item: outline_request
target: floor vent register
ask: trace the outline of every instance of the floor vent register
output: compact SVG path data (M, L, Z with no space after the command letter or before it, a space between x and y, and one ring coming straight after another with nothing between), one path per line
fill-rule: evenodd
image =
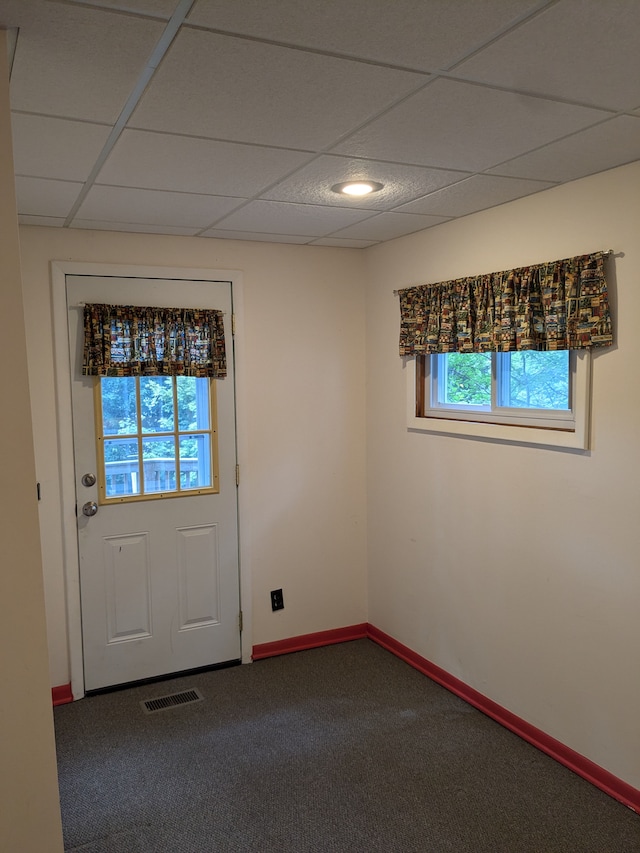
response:
M202 695L196 688L183 691L156 698L143 701L140 703L145 713L150 714L198 702L205 700Z

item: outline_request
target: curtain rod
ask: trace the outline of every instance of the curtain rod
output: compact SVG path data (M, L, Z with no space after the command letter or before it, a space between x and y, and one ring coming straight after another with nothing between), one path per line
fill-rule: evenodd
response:
M603 255L603 256L607 256L615 254L615 252L612 248L607 250L603 250L599 253ZM398 295L400 291L396 289L394 290L393 291L393 295L396 296ZM411 289L409 288L402 288L405 289ZM596 253L591 253L594 254L598 254Z
M74 305L70 305L69 308L82 308L86 307L87 304L91 304L92 303L79 302ZM223 315L226 316L226 312L222 312ZM133 306L136 307L145 307L143 306ZM209 309L212 310L217 310L215 309Z

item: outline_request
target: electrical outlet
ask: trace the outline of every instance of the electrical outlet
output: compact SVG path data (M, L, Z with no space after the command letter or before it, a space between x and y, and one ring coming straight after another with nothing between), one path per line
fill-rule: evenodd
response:
M281 588L276 590L272 590L270 594L271 596L271 601L272 611L280 610L284 608L283 592Z

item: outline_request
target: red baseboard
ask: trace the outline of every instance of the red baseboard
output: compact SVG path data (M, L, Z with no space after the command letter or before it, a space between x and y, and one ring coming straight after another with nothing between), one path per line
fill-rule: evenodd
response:
M640 791L616 777L611 773L509 711L434 664L419 655L393 638L369 624L367 632L369 638L496 721L636 812L640 812Z
M366 622L362 624L302 635L287 639L257 645L253 647L252 656L253 661L283 654L364 638L368 637L368 626Z
M73 696L70 683L65 685L57 686L52 688L52 696L53 706L56 706L73 702Z

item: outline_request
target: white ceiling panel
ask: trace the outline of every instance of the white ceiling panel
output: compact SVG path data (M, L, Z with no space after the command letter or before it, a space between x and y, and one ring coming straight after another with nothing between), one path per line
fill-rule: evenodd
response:
M601 111L443 79L439 79L422 91L412 96L335 147L335 152L376 159L394 159L402 162L473 171L486 169L512 157L602 120L607 115Z
M583 0L562 0L495 43L457 67L455 73L501 86L533 92L613 109L634 109L640 102L640 3L636 0L607 0L587 3Z
M259 242L270 242L300 244L305 244L309 242L309 237L301 235L274 234L245 231L224 230L216 228L212 228L199 235L201 237Z
M236 239L363 248L557 184L640 158L640 0L233 0L197 0L185 21L190 3L179 0L0 0L0 26L19 32L11 74L15 165L21 223L152 233L207 235ZM331 192L331 185L364 177L384 183L383 191L355 201Z
M41 5L41 10L30 25L21 29L13 68L11 95L13 109L98 122L113 122L117 118L164 27L158 22L85 8L50 3Z
M99 183L126 186L243 197L252 197L281 177L291 172L310 158L309 154L292 151L150 132L125 130L97 178Z
M382 162L323 155L262 195L264 198L292 202L302 200L306 203L377 209L387 209L468 177L468 173L393 164ZM371 180L384 184L384 188L373 194L355 199L332 191L331 187L336 184L357 180Z
M636 160L640 153L640 117L620 116L604 123L588 129L499 166L491 171L497 174L564 182L572 180Z
M437 191L423 198L402 206L399 210L405 212L434 214L443 216L458 217L525 196L552 187L553 183L481 175L477 175L455 185Z
M24 215L19 215L18 218L19 223L23 225L37 225L47 227L63 227L65 222L66 218L62 217L53 217Z
M95 161L103 147L111 130L108 126L27 114L13 113L12 124L14 151L14 166L16 174L68 180L85 181L88 177Z
M268 222L268 232L273 233L319 237L350 224L360 221L372 215L370 211L333 208L311 205L258 200L250 203L228 216L221 222L216 223L217 229L259 232Z
M370 246L375 245L378 241L371 240L353 239L334 237L327 237L314 240L309 245L320 246L350 248L366 248Z
M17 207L19 214L49 217L63 218L67 217L82 188L82 183L78 183L37 178L16 176L16 185Z
M385 241L419 231L447 221L447 217L393 212L383 212L366 221L344 228L335 236L343 238L347 237L375 241Z
M237 206L238 200L229 198L205 195L102 186L95 185L88 193L77 214L78 219L87 219L130 223L204 228Z
M194 236L200 229L196 227L179 226L132 223L125 221L110 221L86 219L74 219L73 228L88 230L102 230L123 232L130 233L139 233L162 234L184 236Z
M264 44L197 31L183 30L162 63L129 124L138 128L170 131L179 128L183 133L221 139L312 150L320 149L390 104L395 99L425 83L425 76Z
M124 11L136 14L142 14L155 16L167 19L171 17L176 7L176 0L75 0L77 4L119 11Z
M534 0L455 0L393 0L392 4L387 0L324 0L312 3L302 3L298 0L214 0L199 0L188 17L189 22L209 27L308 47L405 67L426 70L444 68L499 32L519 17L540 4Z

